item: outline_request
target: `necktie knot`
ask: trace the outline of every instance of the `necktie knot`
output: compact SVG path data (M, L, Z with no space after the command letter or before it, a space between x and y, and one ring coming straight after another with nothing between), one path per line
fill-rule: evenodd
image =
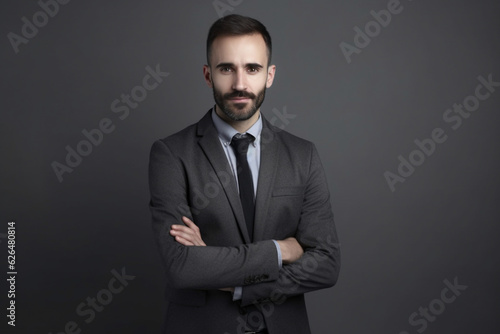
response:
M249 134L237 134L233 136L233 137L230 144L233 148L235 152L236 155L246 155L249 145L253 142L255 138L251 135Z

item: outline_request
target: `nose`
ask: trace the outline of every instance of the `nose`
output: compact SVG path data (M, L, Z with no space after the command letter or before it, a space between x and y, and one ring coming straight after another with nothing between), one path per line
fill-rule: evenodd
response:
M232 90L243 91L247 89L246 79L245 78L245 74L243 70L239 69L240 70L235 71L233 79L233 80Z

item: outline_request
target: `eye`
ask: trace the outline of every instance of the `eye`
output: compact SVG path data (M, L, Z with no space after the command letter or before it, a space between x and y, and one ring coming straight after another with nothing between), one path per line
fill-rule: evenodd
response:
M225 66L227 67L222 67L220 68L221 72L226 73L230 72L233 70L231 69L233 68L229 67Z
M252 73L256 73L259 72L259 68L255 67L249 67L248 70L248 72Z

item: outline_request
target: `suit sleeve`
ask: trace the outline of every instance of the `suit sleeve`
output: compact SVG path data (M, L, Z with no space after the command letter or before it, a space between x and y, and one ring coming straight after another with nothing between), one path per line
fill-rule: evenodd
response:
M323 169L317 151L312 144L309 173L298 228L295 237L304 249L304 254L300 259L290 264L284 264L280 270L277 280L250 285L243 287L241 303L243 307L251 304L271 301L278 304L282 303L289 297L320 289L331 287L336 283L340 268L340 249L331 208L329 191Z
M207 247L185 246L175 241L169 232L172 224L181 224L181 215L187 215L185 211L179 208L189 208L187 199L188 181L180 160L164 142L156 141L151 148L149 169L150 205L154 235L165 267L168 281L174 288L185 289L216 289L229 287L242 286L248 283L250 278L257 277L262 281L269 281L278 279L279 269L276 247L272 240L231 247Z

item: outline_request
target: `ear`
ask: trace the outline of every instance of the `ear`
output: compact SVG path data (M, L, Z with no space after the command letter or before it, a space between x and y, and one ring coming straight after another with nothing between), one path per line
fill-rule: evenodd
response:
M271 65L269 66L268 67L268 71L267 75L266 88L270 88L272 86L274 79L276 70L276 66L275 65Z
M208 65L204 65L203 68L203 75L206 82L208 86L212 88L213 86L212 79L211 75L210 68Z

